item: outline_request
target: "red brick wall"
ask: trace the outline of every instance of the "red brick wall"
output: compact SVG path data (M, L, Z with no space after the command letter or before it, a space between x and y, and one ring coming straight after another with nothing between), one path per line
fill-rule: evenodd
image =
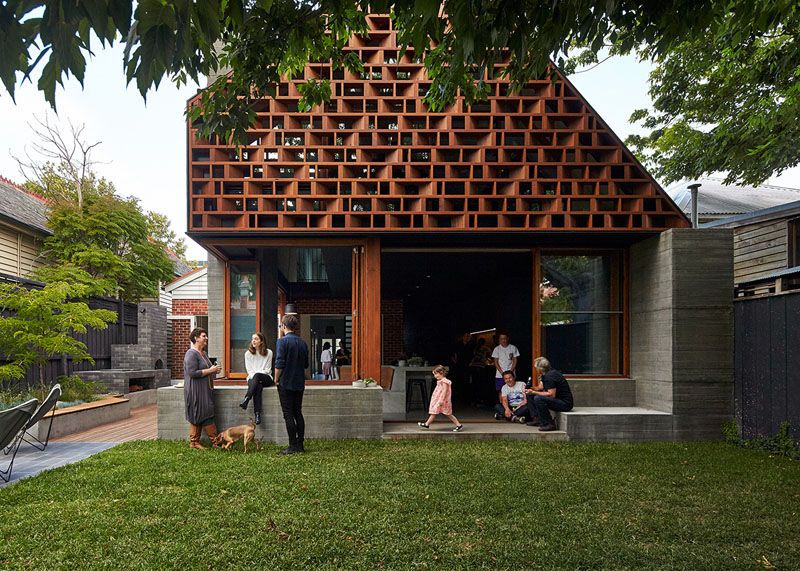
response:
M403 299L383 299L381 303L383 319L382 360L382 364L388 364L399 359L401 354L404 352L403 345Z
M192 316L199 315L208 315L208 301L205 299L173 299L172 304L172 315L188 315Z
M341 299L327 298L329 299L301 299L294 302L299 314L350 314L352 310L352 304L350 298Z
M381 304L382 308L383 322L382 359L385 364L398 360L403 350L403 299L384 299ZM299 313L304 314L348 314L352 311L351 299L299 299L294 302Z
M183 360L185 353L189 346L189 338L191 321L188 319L175 319L171 320L172 332L172 340L170 369L172 378L183 378Z

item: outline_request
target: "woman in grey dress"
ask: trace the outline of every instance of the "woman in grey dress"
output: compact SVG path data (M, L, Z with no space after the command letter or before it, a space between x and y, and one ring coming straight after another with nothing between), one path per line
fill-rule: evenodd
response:
M185 411L186 420L190 423L190 448L199 449L206 449L199 443L203 428L212 443L216 445L217 433L214 417L213 390L213 381L216 375L221 371L221 367L211 362L205 352L208 341L206 329L196 328L190 334L191 347L186 353L184 359L184 385Z

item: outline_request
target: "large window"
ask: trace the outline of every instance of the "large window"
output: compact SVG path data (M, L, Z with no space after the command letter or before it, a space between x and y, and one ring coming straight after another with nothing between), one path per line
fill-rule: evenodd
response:
M576 374L621 374L622 298L620 284L620 262L618 253L596 255L542 255L541 261L540 305L541 319L541 346L543 354L549 358L555 367L565 373Z
M249 345L250 339L254 332L258 331L258 291L257 268L254 264L239 264L233 263L230 265L228 291L230 292L229 299L229 368L228 374L246 373L244 361L244 353Z

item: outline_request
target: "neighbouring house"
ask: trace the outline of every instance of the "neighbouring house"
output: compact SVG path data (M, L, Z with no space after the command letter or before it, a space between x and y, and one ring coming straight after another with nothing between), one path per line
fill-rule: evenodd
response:
M743 435L747 437L774 434L782 422L789 422L793 437L800 442L800 305L800 200L708 223L707 227L732 229L734 235L735 349L735 386L736 418Z
M710 228L726 228L733 229L734 283L736 297L771 294L800 289L800 200L710 222L703 226Z
M306 378L315 379L323 345L343 343L353 354L339 381L310 381L306 399L325 412L307 418L310 435L365 436L353 399L372 399L373 390L340 397L335 385L370 376L382 381L384 420L413 419L412 382L430 369L407 366L405 357L418 356L421 363L449 363L457 339L465 332L506 331L521 353L518 374L528 377L534 356L545 355L570 378L579 408L560 417L561 427L574 439L619 440L717 438L723 421L732 417L732 231L725 229L692 229L686 216L564 76L532 80L515 93L498 72L486 79L490 97L468 106L462 98L441 113L428 112L422 100L431 82L413 53L401 51L389 15L368 15L369 33L353 37L347 49L367 62L363 75L332 67L331 62L311 62L296 80L280 82L275 99L260 100L246 146L198 137L195 124L188 124L188 235L210 252L207 269L209 354L217 356L231 385L245 380L244 353L253 331L261 330L274 348L280 316L296 312L313 356ZM299 83L313 77L332 80L332 99L308 113L298 111ZM159 412L161 437L184 437L178 389ZM220 423L241 421L231 391L220 389Z
M0 177L0 272L14 277L27 277L43 263L39 254L42 242L51 232L47 226L48 206L43 198L26 190L5 178Z
M698 191L698 223L703 224L782 205L800 200L800 189L764 184L757 186L730 184L725 184L723 178L713 177L706 177L688 181L682 181L671 186L666 191L682 211L691 217L691 193L688 187L691 184L700 184Z
M169 364L173 380L183 378L183 357L190 344L189 339L189 333L196 327L208 328L208 314L207 265L188 271L163 287L165 294L170 300L170 309L168 313L171 335L169 351Z

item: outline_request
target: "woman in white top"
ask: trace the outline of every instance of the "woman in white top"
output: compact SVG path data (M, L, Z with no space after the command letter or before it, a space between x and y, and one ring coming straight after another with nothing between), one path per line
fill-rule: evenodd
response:
M261 424L262 402L262 391L264 387L272 386L274 382L272 374L273 358L273 352L266 345L265 339L262 333L257 332L251 337L251 342L245 354L245 366L248 376L248 389L244 400L240 403L240 407L246 410L250 399L253 399L254 406L255 424Z
M331 374L333 357L333 353L331 349L331 345L328 341L323 344L323 350L320 359L325 380L331 380Z

